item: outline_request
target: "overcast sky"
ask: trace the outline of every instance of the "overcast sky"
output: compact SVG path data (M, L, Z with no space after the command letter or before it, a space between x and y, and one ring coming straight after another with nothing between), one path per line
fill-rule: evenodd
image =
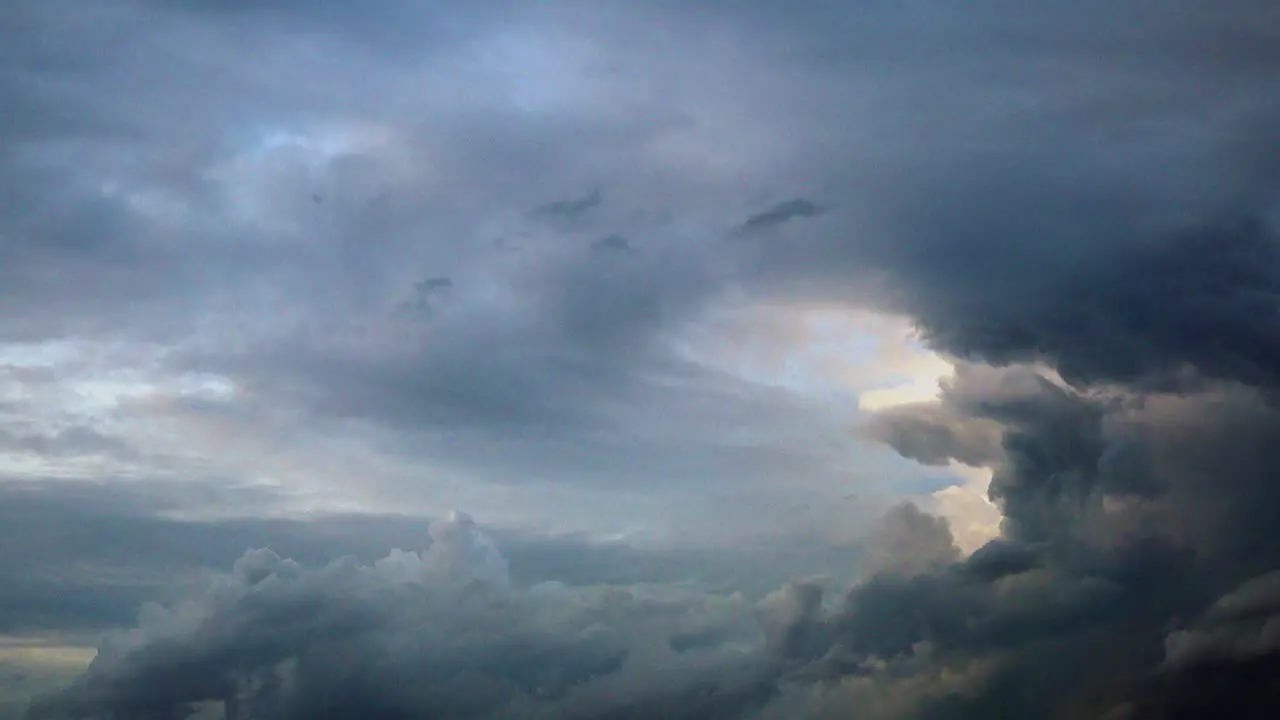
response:
M0 605L0 713L33 718L139 717L314 718L782 718L1177 717L1176 708L1280 716L1244 680L1280 666L1280 408L1280 6L1266 0L1082 0L937 2L611 1L16 0L0 11Z

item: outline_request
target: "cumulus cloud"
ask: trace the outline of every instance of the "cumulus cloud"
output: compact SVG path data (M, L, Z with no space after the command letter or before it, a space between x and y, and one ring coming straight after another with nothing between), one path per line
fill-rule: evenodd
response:
M998 429L998 451L987 463L994 471L989 495L1003 513L1002 537L946 570L917 578L918 587L897 587L882 613L906 618L920 612L928 620L890 646L904 653L910 641L928 640L933 648L928 673L952 663L984 662L983 682L913 712L932 717L979 717L997 706L1035 715L1046 711L1176 718L1180 706L1218 713L1269 712L1273 702L1265 693L1243 693L1233 698L1220 689L1254 676L1271 661L1269 585L1276 552L1274 468L1278 412L1265 392L1235 383L1181 386L1178 394L1140 384L1073 388L1029 366L976 372L961 367L935 403L879 418L883 424L905 428L895 437L907 437L915 424L993 423ZM945 458L972 452L950 438L939 453ZM1194 625L1169 634L1169 626L1204 613ZM900 442L903 453L917 453L918 445Z
M28 718L171 717L185 706L205 701L222 701L228 718L347 717L640 717L656 713L672 717L716 717L716 707L734 708L755 701L769 664L749 602L737 595L718 596L669 586L572 587L550 582L519 588L511 586L504 561L485 534L464 514L432 525L430 547L421 553L396 550L369 566L343 560L311 569L264 549L247 552L203 593L168 608L150 604L140 612L137 628L108 637L84 676L65 692L33 703Z
M891 509L881 520L871 535L862 567L864 574L869 576L884 573L895 573L912 575L939 569L957 561L960 556L946 520L924 513L915 504L905 503Z
M844 593L831 595L822 580L795 581L759 601L674 586L577 586L511 583L502 558L475 524L462 514L433 526L426 552L397 551L367 566L345 561L310 570L267 551L250 552L204 594L167 609L144 610L137 628L106 643L87 674L68 691L33 705L32 717L89 717L108 708L141 716L242 692L232 704L244 718L256 702L278 718L358 711L396 717L435 712L460 717L837 717L860 711L871 717L985 717L993 713L1152 713L1181 697L1210 708L1267 707L1255 693L1244 699L1194 692L1271 661L1272 587L1269 483L1220 462L1219 443L1258 458L1275 450L1267 434L1248 438L1234 422L1275 419L1275 411L1248 389L1218 388L1193 396L1082 395L1023 367L955 380L940 401L999 423L1003 435L992 494L1007 519L1002 538L962 559L945 522L906 504L888 513L869 542L863 577ZM1199 479L1227 468L1231 501L1205 503L1200 523L1181 514L1207 487ZM1169 635L1170 622L1200 615L1194 623ZM1193 414L1198 424L1188 427L1174 410Z
M27 718L172 717L215 711L228 718L347 717L407 717L742 718L770 712L799 693L819 699L827 682L851 672L860 677L881 677L891 666L895 677L927 660L934 642L960 626L937 627L935 620L976 611L979 591L947 567L958 555L943 521L906 504L892 511L879 526L873 564L843 600L828 602L824 580L793 581L755 602L736 592L714 593L691 585L522 583L514 581L492 538L460 512L431 525L426 551L395 550L367 564L350 557L310 568L267 549L250 550L199 590L170 605L145 604L131 629L108 633L87 671L65 690L33 700ZM897 615L897 603L925 585L940 590L931 620Z

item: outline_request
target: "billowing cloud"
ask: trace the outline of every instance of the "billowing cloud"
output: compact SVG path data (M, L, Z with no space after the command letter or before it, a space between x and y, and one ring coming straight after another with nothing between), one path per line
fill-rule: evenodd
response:
M1203 684L1228 682L1234 662L1243 674L1269 661L1267 586L1277 549L1274 484L1268 479L1276 462L1275 433L1280 415L1259 390L1213 384L1180 394L1114 386L1081 392L1028 368L1013 368L984 375L960 371L933 406L882 419L894 423L995 423L1001 430L990 493L1004 515L1002 538L931 581L956 583L949 590L927 586L904 591L891 603L907 617L922 611L930 620L905 639L932 642L933 664L955 651L954 662L987 662L984 682L965 691L966 700L939 700L941 706L982 717L983 707L1022 707L1021 713L1130 711L1138 717L1174 717L1184 695L1204 712L1262 712L1272 702L1256 692L1232 699ZM1202 613L1204 618L1171 634L1169 629ZM1037 686L1025 673L1043 673L1049 683ZM1097 672L1068 666L1086 657ZM952 442L944 453L957 456L969 450ZM948 627L965 629L947 637L937 633ZM939 616L937 595L948 597ZM1186 670L1196 656L1207 661ZM927 716L948 711L920 709Z
M397 551L369 566L342 561L311 570L266 550L250 551L202 594L167 609L155 605L143 609L137 629L108 638L85 674L69 690L34 704L27 717L167 717L188 704L221 700L228 718L364 717L629 717L657 713L673 717L714 717L697 708L736 707L754 700L768 666L749 604L740 596L714 596L671 588L571 587L553 583L518 589L511 587L505 561L469 518L459 515L432 526L430 547L422 553Z
M1273 572L1248 580L1238 588L1215 601L1194 628L1176 631L1166 638L1167 663L1172 667L1183 667L1206 661L1248 659L1255 656L1266 656L1280 649L1280 619L1276 616L1280 608L1280 573Z

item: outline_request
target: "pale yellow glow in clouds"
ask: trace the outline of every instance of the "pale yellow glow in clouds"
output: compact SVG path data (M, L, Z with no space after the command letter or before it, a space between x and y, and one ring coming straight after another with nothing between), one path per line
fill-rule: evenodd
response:
M868 412L880 411L896 406L937 400L940 392L940 382L954 373L955 365L944 357L916 344L914 335L904 321L899 320L905 329L880 338L881 349L876 358L895 369L902 379L898 383L864 392L859 395L859 408ZM957 545L964 554L968 555L999 534L1000 514L987 495L992 475L991 468L975 467L952 461L947 469L964 481L960 484L940 490L931 495L930 510L948 519Z
M954 373L954 362L923 347L909 320L864 310L835 306L801 305L773 305L739 309L716 318L703 332L697 351L700 359L758 382L781 385L800 393L839 398L852 396L861 412L874 412L900 405L933 401L939 397L940 381ZM923 507L948 519L958 546L967 555L999 534L1000 512L986 497L992 474L991 468L972 467L953 462L947 470L962 481L918 500Z

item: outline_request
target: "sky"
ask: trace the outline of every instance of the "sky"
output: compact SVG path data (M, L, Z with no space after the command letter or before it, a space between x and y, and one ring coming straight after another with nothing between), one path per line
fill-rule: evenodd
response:
M371 0L359 4L271 0L15 0L0 15L0 719L719 718L726 720L1280 717L1280 548L1280 8L1268 0L1082 0L935 2Z

